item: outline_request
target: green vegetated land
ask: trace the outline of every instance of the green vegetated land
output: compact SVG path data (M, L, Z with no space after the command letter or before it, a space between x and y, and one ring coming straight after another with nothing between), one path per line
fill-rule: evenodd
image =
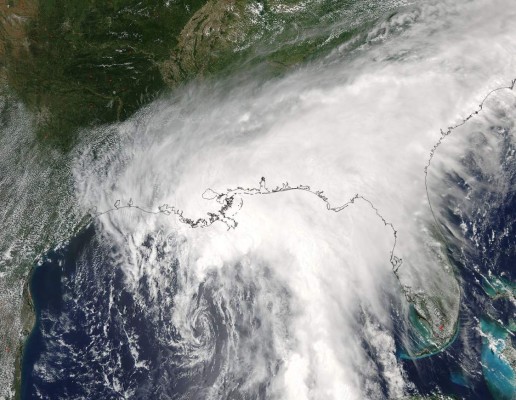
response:
M125 118L157 95L165 86L160 70L159 63L169 57L171 50L177 45L179 33L192 16L207 0L194 0L169 2L150 0L110 0L46 0L37 3L34 15L26 21L26 34L23 49L15 51L19 44L7 42L6 50L7 82L28 106L37 112L38 130L39 137L65 149L69 148L74 140L72 133L79 127L116 121Z
M299 1L253 0L9 0L0 19L0 55L4 53L3 62L8 85L36 115L38 137L43 142L65 150L70 149L75 141L78 128L123 120L167 89L192 79L227 70L229 65L239 62L248 66L264 62L273 73L304 61L357 35L358 31L353 26L333 32L321 32L314 28L324 17L330 26L342 17L342 10L348 10L353 2L318 2L302 9Z

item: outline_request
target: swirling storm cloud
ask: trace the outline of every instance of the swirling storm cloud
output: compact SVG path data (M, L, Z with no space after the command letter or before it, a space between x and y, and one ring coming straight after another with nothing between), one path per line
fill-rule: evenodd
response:
M416 360L466 341L461 320L468 295L465 275L482 270L459 265L451 248L470 248L456 243L469 228L464 216L473 214L475 195L493 191L502 195L514 191L513 172L507 165L514 143L515 95L509 88L489 95L480 112L442 139L442 132L471 116L492 89L509 86L516 75L516 10L510 1L462 0L396 5L396 12L368 27L365 41L354 47L344 45L279 77L262 74L259 67L230 77L190 84L151 104L126 122L83 132L83 141L73 158L75 197L83 212L113 210L97 217L62 249L57 249L41 263L61 262L68 266L60 277L62 296L61 305L41 311L42 333L48 346L34 363L33 392L49 399L45 388L52 387L56 398L92 398L96 393L107 398L247 399L399 399L415 394L446 393L446 385L425 386L420 381L426 373ZM462 387L476 399L492 388L482 375L482 365L472 349L464 379L485 383ZM188 222L221 212L216 196L241 187L225 214L236 226L218 220L208 226L193 228ZM467 193L450 183L453 176L484 189L471 189L471 207L461 203ZM67 374L76 376L74 383L65 383L57 358L67 358ZM489 177L505 165L507 172L496 181L479 179L478 169ZM310 190L281 190L260 196L263 181L268 189L308 186ZM181 214L147 213L165 204L175 207ZM337 213L328 208L344 205L357 194L369 201L356 200ZM449 219L454 208L462 220ZM403 262L396 266L391 262L393 254ZM208 187L215 196L202 197ZM473 323L472 333L482 329Z

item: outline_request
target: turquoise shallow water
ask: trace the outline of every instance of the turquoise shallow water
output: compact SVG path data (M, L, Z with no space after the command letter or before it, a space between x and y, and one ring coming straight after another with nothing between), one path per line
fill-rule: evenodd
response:
M509 335L508 331L502 326L494 321L482 319L480 323L483 334L481 358L484 376L488 386L495 399L504 400L512 400L516 398L516 374L502 354L506 346L506 341Z
M85 240L85 259L80 259L70 244L56 258L63 258L65 267L61 272L59 262L52 257L33 278L33 285L44 288L45 281L66 282L62 293L46 291L40 296L34 295L39 317L36 331L31 338L32 349L28 349L24 378L26 387L39 390L50 398L78 398L84 393L84 398L114 398L113 388L121 386L136 393L132 398L158 398L192 392L192 387L198 387L201 381L208 389L220 372L220 365L225 361L221 356L231 333L223 322L227 313L225 308L217 308L212 295L218 288L216 280L204 282L194 293L197 299L193 307L203 306L202 317L184 321L193 325L192 332L196 343L209 343L215 356L198 371L182 370L176 366L182 363L181 356L190 357L192 353L180 354L173 348L168 348L160 342L172 322L166 319L171 307L158 297L160 324L152 325L154 315L149 315L149 307L140 307L136 300L149 298L149 282L143 279L138 283L141 297L134 297L135 293L124 289L121 273L114 268L109 259L98 262L96 248ZM478 319L490 311L479 303L474 280L467 270L463 269L465 290L463 315L470 312L469 319L458 323L454 338L444 350L402 360L410 375L409 381L424 395L438 391L467 399L512 398L514 374L500 356L502 345L493 351L484 342L478 327ZM496 215L506 222L514 213L514 209L501 209L493 218L491 226L501 232L505 228L497 224ZM475 346L476 371L471 370L461 356ZM268 383L265 379L263 385L244 398L270 398L265 395ZM265 319L252 321L253 325L238 322L243 336L248 326L267 326ZM143 246L142 253L154 251L162 256L161 248L151 246L151 239ZM54 374L52 383L37 374L43 369ZM137 360L133 359L132 346L136 341L142 350ZM271 376L277 376L276 361L270 356ZM253 298L257 290L245 288L246 298ZM433 333L422 324L416 327L427 335ZM180 341L171 328L169 342ZM157 388L164 388L174 393L149 392ZM235 296L235 304L252 307ZM500 249L511 248L515 243L502 243ZM84 280L76 279L76 268L84 275ZM237 398L227 389L223 397ZM138 336L128 337L127 331L137 332ZM471 331L471 341L462 340ZM383 387L384 398L390 398L387 390ZM151 373L144 371L142 365L149 366ZM160 277L167 276L169 271L164 269ZM63 307L54 306L54 296L56 304L65 303ZM203 394L189 398L206 398ZM79 269L77 260L83 262ZM396 329L403 324L393 324ZM486 368L487 373L482 374L482 368ZM106 376L102 375L107 364ZM485 200L479 196L479 204ZM500 271L506 267L500 263ZM501 335L497 331L490 336Z
M485 291L489 296L494 298L501 296L516 296L516 283L511 282L507 279L503 277L491 277L489 278L485 277L483 281L483 287Z
M460 371L455 371L457 372L453 372L450 374L450 378L453 383L464 387L468 388L472 387L469 381Z

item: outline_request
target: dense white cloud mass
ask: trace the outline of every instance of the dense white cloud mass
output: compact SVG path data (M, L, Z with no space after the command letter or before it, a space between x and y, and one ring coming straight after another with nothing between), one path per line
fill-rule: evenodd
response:
M214 307L219 307L228 333L218 373L210 392L214 399L227 383L227 375L240 382L239 391L251 390L266 381L269 398L290 399L349 399L382 398L381 384L386 384L389 398L400 398L407 389L404 374L396 361L391 315L392 301L405 301L402 284L422 293L440 296L445 306L445 326L451 333L458 313L459 289L430 229L431 215L427 204L423 171L432 148L440 136L440 129L458 122L472 112L490 89L509 84L516 72L516 9L511 1L462 1L418 2L371 29L369 41L350 53L343 47L324 58L273 80L251 79L246 84L232 85L232 80L189 87L171 98L156 102L135 118L111 129L109 150L101 150L100 139L78 155L75 177L79 198L85 208L109 209L118 198L155 211L160 204L169 203L183 210L186 217L199 218L221 206L200 196L207 187L219 192L239 186L257 187L263 175L269 187L308 185L314 190L323 190L333 207L343 204L357 193L366 197L399 232L395 253L405 261L399 271L401 283L394 276L389 259L394 237L368 203L357 201L340 213L329 212L319 197L298 191L259 196L242 196L244 206L235 217L239 227L230 230L221 222L204 229L192 229L173 216L149 215L130 208L106 214L97 220L108 238L126 249L117 255L126 272L129 286L145 274L152 278L155 292L168 283L160 264L179 258L178 290L171 303L155 305L169 313L182 338L185 363L195 364L213 357L217 333L208 315L214 311L195 302L201 286L210 291ZM173 255L162 257L142 249L144 240L160 232ZM452 160L456 150L469 145L468 135L456 135L444 154ZM440 180L433 178L431 192L438 197Z

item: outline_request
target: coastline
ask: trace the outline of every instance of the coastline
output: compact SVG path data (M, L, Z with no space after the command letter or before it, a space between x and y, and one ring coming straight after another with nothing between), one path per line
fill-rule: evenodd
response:
M30 288L35 268L36 267L32 266L25 278L22 295L22 304L20 312L21 324L21 336L16 353L15 360L15 370L12 386L12 391L14 394L14 399L17 400L21 399L21 387L24 351L26 343L36 324L36 312Z

